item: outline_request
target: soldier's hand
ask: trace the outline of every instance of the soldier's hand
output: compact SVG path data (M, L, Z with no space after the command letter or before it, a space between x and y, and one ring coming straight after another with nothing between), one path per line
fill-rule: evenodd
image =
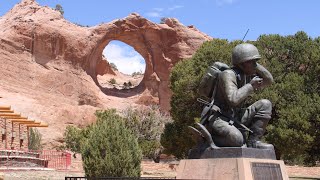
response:
M256 89L257 89L262 85L263 79L258 76L255 76L250 82L250 83L256 91Z

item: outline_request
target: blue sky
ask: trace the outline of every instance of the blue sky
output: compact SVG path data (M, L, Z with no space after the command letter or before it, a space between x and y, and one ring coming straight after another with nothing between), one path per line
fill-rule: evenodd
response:
M64 17L71 22L92 26L105 22L109 22L115 19L125 17L131 13L136 12L154 22L159 23L161 17L172 17L176 18L185 25L193 25L201 31L213 37L231 40L242 39L247 29L251 29L246 38L248 40L255 40L262 34L272 34L291 35L301 30L306 32L309 36L314 37L320 36L320 0L314 0L303 1L299 0L264 0L266 1L258 0L116 0L92 0L88 1L70 0L36 0L42 5L47 5L54 8L56 4L61 4L65 12ZM0 0L0 17L4 14L17 3L21 0ZM123 47L123 44L115 43L118 47Z

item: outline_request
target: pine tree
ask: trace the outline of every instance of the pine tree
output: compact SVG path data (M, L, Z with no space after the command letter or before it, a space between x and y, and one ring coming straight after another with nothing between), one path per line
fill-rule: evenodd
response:
M62 6L59 4L57 4L55 8L55 10L59 11L63 17L64 14L64 11Z
M91 129L86 140L83 144L81 148L82 155L84 167L85 172L86 176L93 177L139 177L141 169L140 170L141 159L142 155L136 138L129 129L126 128L123 118L116 114L116 112L113 108L112 110L100 111L96 112L97 120L96 124L92 125Z

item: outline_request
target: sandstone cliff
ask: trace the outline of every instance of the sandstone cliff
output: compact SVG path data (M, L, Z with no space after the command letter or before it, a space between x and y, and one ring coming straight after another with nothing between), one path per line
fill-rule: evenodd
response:
M94 113L96 109L102 109L111 107L122 108L133 103L143 103L145 99L155 98L163 110L168 111L171 93L169 89L169 74L173 66L180 60L191 56L200 45L211 38L192 26L186 27L173 18L167 18L164 24L156 24L134 13L122 19L117 19L111 22L91 27L82 27L65 20L60 13L51 8L38 5L34 0L22 0L19 4L15 5L9 12L0 18L0 96L4 97L0 100L0 104L11 105L16 110L33 119L38 119L49 123L49 128L42 130L45 140L61 140L66 124L86 125L94 120ZM115 74L102 56L103 50L111 40L119 40L131 46L142 55L146 62L146 70L142 81L138 87L125 95L121 92L101 87L97 79L97 75L110 74ZM48 147L54 145L55 141L48 141Z

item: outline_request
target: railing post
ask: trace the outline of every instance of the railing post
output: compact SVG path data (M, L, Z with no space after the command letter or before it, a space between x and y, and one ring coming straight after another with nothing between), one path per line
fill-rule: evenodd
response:
M70 169L71 165L71 153L67 152L66 153L66 168L69 169Z

